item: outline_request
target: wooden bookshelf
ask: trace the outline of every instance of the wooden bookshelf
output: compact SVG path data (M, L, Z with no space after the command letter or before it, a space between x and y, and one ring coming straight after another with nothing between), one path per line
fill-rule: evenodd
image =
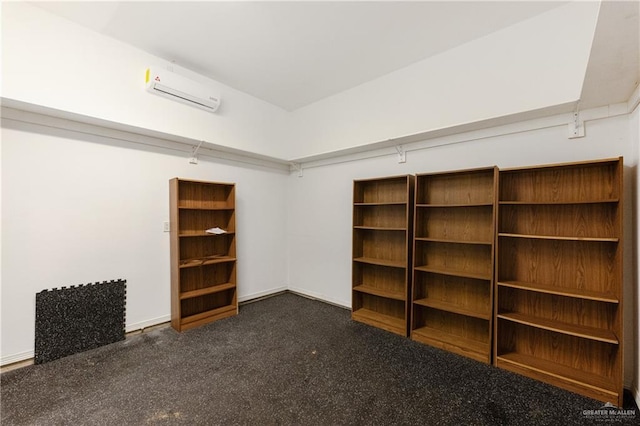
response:
M623 354L622 307L622 226L623 160L619 158L606 160L504 170L500 172L496 277L494 365L597 399L622 406Z
M170 180L171 298L171 324L174 329L181 331L237 314L238 310L236 280L235 184L197 181L175 178ZM211 234L204 231L217 226L227 232L222 234Z
M455 333L440 327L434 328L425 326L412 330L412 338L417 341L459 354L482 362L486 362L484 356L478 355L490 351L490 343L486 342L486 339L478 340L476 335L467 336ZM455 330L460 328L458 322L450 319L446 319L446 324L455 324ZM465 328L472 329L476 326L485 327L479 322L471 323ZM464 316L459 319L464 320Z
M352 285L352 319L404 336L408 334L411 267L411 247L414 183L414 176L406 175L354 181L353 194L353 240Z
M496 167L487 168L416 175L415 210L414 214L413 283L411 313L411 339L487 363L491 363L491 344L493 313L493 272L498 171Z

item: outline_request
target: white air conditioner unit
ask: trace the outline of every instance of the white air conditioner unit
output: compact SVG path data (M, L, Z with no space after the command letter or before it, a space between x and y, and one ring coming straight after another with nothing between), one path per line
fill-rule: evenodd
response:
M211 112L215 112L218 108L220 104L220 96L209 88L172 72L164 70L160 70L150 68L146 70L145 83L146 81L146 90L152 93Z

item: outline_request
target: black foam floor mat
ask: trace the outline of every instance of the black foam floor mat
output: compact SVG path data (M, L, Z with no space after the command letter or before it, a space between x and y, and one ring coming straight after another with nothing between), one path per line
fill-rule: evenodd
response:
M125 320L126 280L119 279L107 282L67 287L59 289L45 290L36 294L35 351L35 363L40 364L58 359L70 355L119 341L125 339Z

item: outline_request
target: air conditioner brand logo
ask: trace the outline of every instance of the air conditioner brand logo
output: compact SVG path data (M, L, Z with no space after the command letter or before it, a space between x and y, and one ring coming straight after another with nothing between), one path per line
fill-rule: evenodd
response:
M154 80L160 82L160 77L158 76L156 76Z

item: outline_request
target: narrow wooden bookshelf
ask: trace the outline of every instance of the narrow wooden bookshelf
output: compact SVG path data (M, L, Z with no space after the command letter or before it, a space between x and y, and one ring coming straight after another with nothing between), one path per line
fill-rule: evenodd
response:
M411 245L414 184L414 176L406 175L354 181L353 196L352 315L352 319L404 336L408 334L411 267Z
M235 185L230 183L220 183L189 180L175 178L170 180L171 298L171 324L174 329L181 331L237 314L235 218ZM216 234L205 231L218 227L222 233Z
M496 167L416 175L416 184L414 222L413 281L411 315L411 339L487 363L491 362L494 242L498 171Z
M622 355L622 218L623 166L622 158L504 170L500 171L496 277L494 363L499 367L537 379L595 399L622 405Z

